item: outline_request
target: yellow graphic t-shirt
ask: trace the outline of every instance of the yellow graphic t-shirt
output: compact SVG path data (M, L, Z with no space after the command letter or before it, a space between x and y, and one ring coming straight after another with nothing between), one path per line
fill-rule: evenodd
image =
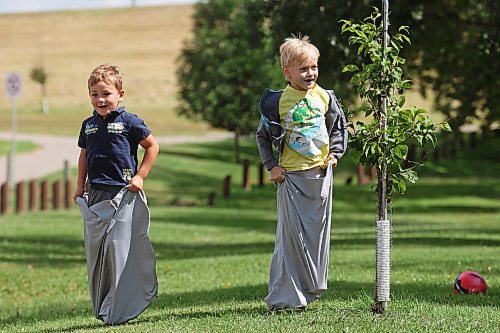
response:
M328 108L329 96L327 92L316 84L313 88L306 91L299 91L290 86L286 87L280 99L279 108L281 123L285 130L285 142L283 151L280 157L280 166L291 171L305 170L320 166L325 167L325 161L327 157L329 149L329 139L325 121L325 114Z

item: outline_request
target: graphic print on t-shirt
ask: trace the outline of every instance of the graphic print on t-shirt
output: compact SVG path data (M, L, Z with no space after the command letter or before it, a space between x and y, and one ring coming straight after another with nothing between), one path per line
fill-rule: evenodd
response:
M321 149L328 141L328 136L325 125L323 125L321 109L323 105L313 99L303 98L287 113L284 122L285 127L290 133L287 139L287 143L289 147L304 157L312 157L321 155Z

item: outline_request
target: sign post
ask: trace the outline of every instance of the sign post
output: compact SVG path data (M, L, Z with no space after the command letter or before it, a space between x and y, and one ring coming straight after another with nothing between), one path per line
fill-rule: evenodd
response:
M6 96L12 98L12 129L11 150L8 159L7 174L8 184L11 189L14 185L15 156L16 152L16 145L17 123L17 99L20 94L22 81L21 80L21 75L18 73L10 73L6 76L5 83L5 92Z

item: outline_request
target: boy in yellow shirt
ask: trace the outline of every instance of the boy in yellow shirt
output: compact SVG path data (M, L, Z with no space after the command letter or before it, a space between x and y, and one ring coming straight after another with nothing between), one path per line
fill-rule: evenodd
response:
M286 39L280 47L280 58L283 73L288 82L287 86L279 91L265 90L259 102L261 118L256 138L262 162L269 171L271 180L277 184L278 219L275 246L270 271L269 293L265 300L271 311L289 308L294 309L305 309L308 304L318 298L327 287L331 215L332 185L332 168L336 166L339 158L344 154L347 144L347 130L345 118L341 107L332 91L325 90L317 84L319 51L309 40L307 36L300 38L294 36ZM279 160L273 155L273 145L279 154Z

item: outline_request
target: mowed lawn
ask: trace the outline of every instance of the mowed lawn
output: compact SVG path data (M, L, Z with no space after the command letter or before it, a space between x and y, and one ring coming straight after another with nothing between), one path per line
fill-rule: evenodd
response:
M241 188L242 167L233 162L232 141L194 146L165 146L146 185L152 216L150 235L156 251L160 293L150 307L136 319L119 327L106 327L92 316L88 292L83 240L82 220L77 209L0 216L0 332L339 332L500 332L500 219L499 140L495 139L461 154L460 159L428 164L418 185L409 187L407 195L395 197L393 216L392 277L391 302L385 315L372 315L371 310L374 272L376 197L370 186L346 185L345 180L355 172L349 157L344 159L336 172L332 232L329 289L321 300L310 305L306 312L269 315L263 299L266 295L269 264L273 250L276 214L275 191L273 185L257 186L256 149L252 140L243 141L243 157L252 160L251 178L254 185L249 192ZM476 270L486 278L489 289L486 295L454 295L452 285L454 277L464 270ZM223 177L232 175L231 195L227 200L221 197ZM216 191L215 207L208 207L205 202L210 191Z

